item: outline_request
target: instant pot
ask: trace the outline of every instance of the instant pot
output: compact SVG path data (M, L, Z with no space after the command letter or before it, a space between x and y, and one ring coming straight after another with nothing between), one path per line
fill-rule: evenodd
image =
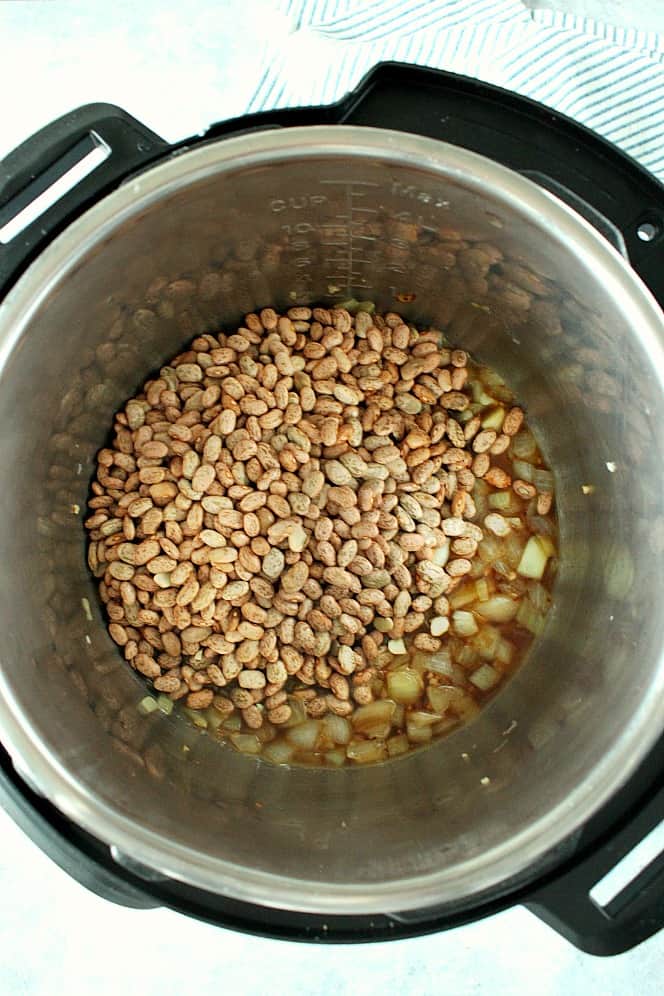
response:
M72 112L33 136L2 163L0 178L0 481L1 493L0 796L7 810L35 842L75 878L105 898L136 908L167 907L226 926L273 936L320 941L382 940L444 929L522 902L585 951L610 955L637 944L664 924L664 862L661 856L604 907L588 895L593 885L662 820L664 813L664 470L664 321L664 188L636 164L597 136L545 107L482 83L436 71L385 63L338 105L261 113L213 126L202 136L171 146L115 106L96 104ZM201 331L235 325L250 309L359 300L444 329L448 338L503 374L525 406L557 481L562 556L554 608L529 660L476 721L431 747L389 764L335 771L273 766L222 747L175 715L139 714L144 687L109 640L86 561L82 521L96 452L104 443L113 412L184 342ZM63 194L46 205L48 189Z

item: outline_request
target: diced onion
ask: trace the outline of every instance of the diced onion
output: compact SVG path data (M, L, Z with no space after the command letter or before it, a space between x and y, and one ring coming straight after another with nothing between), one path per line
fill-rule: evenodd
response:
M291 709L291 715L288 721L284 724L282 724L283 727L288 728L296 726L304 722L307 718L307 714L304 706L301 700L294 697L289 697L288 703Z
M476 601L477 597L476 582L461 585L450 595L449 602L452 609L459 609Z
M509 641L503 638L501 638L498 642L495 653L495 660L504 666L509 666L513 659L515 651L515 646Z
M202 712L184 707L183 711L195 726L201 729L207 729L208 723L206 717Z
M468 722L476 716L480 710L478 704L469 696L464 696L459 702L455 702L453 706L454 710L462 720Z
M407 737L404 733L390 738L386 742L386 746L389 757L396 757L409 751L409 742Z
M422 692L423 685L420 675L414 670L410 668L401 668L387 674L387 688L389 696L397 703L401 703L406 705L413 704L419 699Z
M395 703L389 699L383 699L358 708L350 719L355 730L371 738L381 738L387 735L395 709Z
M223 717L215 708L211 708L205 711L206 720L207 718L208 729L215 731L219 729L223 722Z
M494 659L500 638L500 631L491 625L484 625L474 639L473 644L481 658L488 660Z
M231 735L230 740L234 747L240 752L253 755L261 753L261 744L257 737L253 734L236 733Z
M386 753L385 744L376 740L353 741L346 749L346 757L358 763L374 763L385 759Z
M166 695L162 693L157 698L157 702L159 710L166 715L170 715L172 713L174 706L174 702Z
M533 482L536 471L534 465L527 461L517 459L513 459L513 470L514 476L523 480L529 483Z
M454 701L458 701L464 697L463 691L456 687L448 685L446 686L430 686L427 690L427 697L431 708L439 717L444 715L447 710Z
M527 459L535 456L537 449L536 441L528 429L523 429L513 437L511 447L513 455L518 459Z
M519 624L534 635L539 635L543 632L546 620L544 615L535 610L529 600L525 599L521 604L516 619Z
M388 649L391 654L396 655L402 655L406 653L406 647L403 639L399 638L399 639L388 640Z
M507 490L493 493L488 496L488 504L491 509L498 511L511 511L514 506L514 501L512 493Z
M497 594L492 596L487 600L483 602L478 602L474 607L474 611L481 616L491 622L505 623L510 621L515 617L518 610L518 602L504 595Z
M222 730L229 732L239 732L242 724L241 717L238 713L234 713L225 719L222 725Z
M423 744L431 741L433 734L432 727L419 727L407 726L407 734L411 743L416 744Z
M475 635L478 631L478 626L475 618L472 612L458 610L453 612L452 620L454 631L459 637L467 637Z
M465 669L468 669L476 666L478 662L478 655L474 647L467 643L462 642L455 656L459 666Z
M352 733L350 724L346 718L330 713L324 719L322 723L323 730L333 743L344 745L350 741Z
M320 725L317 720L309 719L298 725L289 728L286 734L287 740L299 750L305 750L309 751L314 749L320 732Z
M494 687L500 680L500 674L490 664L485 663L476 671L470 676L470 681L478 688L483 691L487 691Z
M482 417L481 424L483 429L488 430L494 429L497 433L501 430L505 415L505 409L501 406L497 406L489 410L489 412Z
M479 602L486 602L490 597L493 584L490 584L489 580L485 578L481 578L476 581L475 586L476 597Z
M530 537L524 549L517 566L517 572L522 576L539 580L543 577L547 561L550 554L548 546L545 546L540 535Z
M544 613L548 611L551 603L551 596L545 587L540 583L536 581L532 581L528 583L528 597L533 606L536 611Z
M346 757L345 749L341 748L326 752L325 757L326 763L334 767L342 767L345 765Z
M407 722L409 726L420 727L431 727L438 721L439 716L429 712L421 710L410 712Z
M137 710L144 715L148 715L155 711L159 708L158 703L155 699L150 696L147 696L139 702Z
M294 753L294 749L289 743L282 741L278 741L266 745L263 750L262 755L265 759L275 764L288 764L291 760Z
M503 551L503 545L496 537L486 534L478 546L479 558L486 564L490 564L501 556Z
M458 718L451 716L447 716L438 722L432 729L433 735L438 736L449 731L458 724Z

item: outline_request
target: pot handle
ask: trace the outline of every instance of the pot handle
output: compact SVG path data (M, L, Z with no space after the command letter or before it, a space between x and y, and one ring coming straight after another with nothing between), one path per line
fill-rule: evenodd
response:
M637 945L664 927L664 848L658 853L656 848L662 848L664 833L664 785L660 785L643 807L633 812L626 822L604 842L598 841L581 860L575 858L568 870L556 871L554 878L529 896L525 905L536 915L582 950L595 955L605 956L619 954ZM628 856L640 865L647 862L633 879L622 873L621 862Z
M564 202L568 206L587 221L630 263L629 256L623 235L619 228L598 210L563 184L544 173L532 170L522 170L520 174L535 183Z
M132 909L153 909L162 905L142 889L140 879L134 878L134 884L120 877L106 848L100 848L96 841L81 829L68 821L20 774L5 750L0 745L0 806L33 843L67 874L85 888L104 899ZM95 860L90 859L89 852L93 847L100 851Z
M163 154L168 145L158 136L123 110L111 104L97 103L83 106L59 118L30 137L0 162L0 295L28 264L43 244L49 241L93 202L115 187L128 175Z

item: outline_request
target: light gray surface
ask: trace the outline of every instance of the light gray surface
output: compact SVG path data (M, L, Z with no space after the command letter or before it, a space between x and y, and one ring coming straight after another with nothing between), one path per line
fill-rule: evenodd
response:
M605 961L581 954L521 908L446 934L384 945L322 949L248 938L193 922L167 911L141 912L121 910L84 891L53 864L0 812L0 995L95 993L100 995L139 991L145 996L240 990L252 994L277 986L285 994L418 994L531 993L554 996L600 991L605 996L659 994L664 966L664 933L624 956ZM268 0L228 0L223 4L200 2L194 5L116 0L112 19L103 20L104 5L58 2L1 2L0 9L0 156L56 115L92 100L109 100L121 105L170 140L202 130L208 122L241 113L262 70L260 55L263 41L272 38L277 45L285 23ZM550 3L628 24L630 3L613 0L579 0L564 4ZM662 29L661 0L642 0L637 9L637 26Z
M664 32L664 5L661 0L640 0L636 3L632 0L523 0L525 6L531 9L550 10L569 12L605 21L612 24Z

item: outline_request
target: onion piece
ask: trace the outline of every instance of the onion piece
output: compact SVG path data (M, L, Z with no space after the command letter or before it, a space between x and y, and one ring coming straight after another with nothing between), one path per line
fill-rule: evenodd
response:
M183 711L197 728L203 729L207 729L208 721L202 712L185 707Z
M310 751L314 749L320 732L320 725L318 721L313 719L309 719L299 725L289 728L286 734L287 740L295 747L300 750Z
M433 734L437 736L448 732L457 725L459 721L457 717L449 716L440 720L432 729Z
M496 406L492 408L483 416L481 421L482 429L487 430L493 429L497 432L500 432L505 416L505 409L501 406Z
M506 667L510 666L512 662L516 648L511 642L506 639L501 637L496 648L495 655L495 661Z
M347 719L330 713L322 720L322 730L330 739L334 744L345 745L350 742L352 734L351 726Z
M503 546L502 542L492 535L485 534L478 547L478 551L479 559L485 564L490 564L501 556L503 552Z
M253 734L236 733L231 735L230 739L233 746L240 752L252 755L260 754L261 750L261 744L257 737Z
M542 584L536 581L530 581L528 584L528 597L535 610L542 613L546 613L550 607L552 599L550 594Z
M157 698L157 702L159 710L166 715L170 715L172 713L174 706L174 702L165 694L161 693Z
M407 736L412 744L422 744L430 742L433 736L433 732L431 727L416 727L408 726L407 731Z
M449 685L443 686L430 686L427 690L427 696L430 706L434 713L439 717L443 716L453 703L464 698L464 692L459 688Z
M529 537L517 566L517 571L521 576L539 580L543 577L548 558L555 549L551 549L552 545L548 539L539 535Z
M213 731L217 731L224 721L224 717L215 709L212 707L206 710L205 715L207 720L208 728Z
M294 753L294 749L289 743L282 741L276 741L265 746L262 752L262 756L267 760L274 764L288 764L291 760Z
M474 668L478 663L479 656L477 652L471 644L462 641L460 646L455 656L456 657L456 661L461 668L466 669Z
M489 625L484 625L473 640L473 645L482 659L490 661L494 659L501 636L500 631L493 626Z
M454 703L453 706L454 710L463 721L467 722L474 718L479 713L480 709L477 703L469 696L465 695L462 699Z
M386 742L386 746L389 757L394 757L408 752L409 748L409 744L408 737L404 734L400 734L389 738Z
M479 602L484 602L489 599L493 588L493 583L486 578L481 578L476 581L475 588L476 595Z
M473 611L480 615L485 619L491 622L504 623L511 621L517 614L519 603L511 598L504 595L497 594L492 596L485 601L476 603L474 606Z
M346 757L346 752L342 747L325 753L325 760L328 765L335 767L342 767L345 765Z
M511 492L506 490L493 493L488 496L488 504L491 509L498 511L512 511L513 507L513 497Z
M357 708L351 719L354 730L374 739L385 739L389 733L391 722L396 706L395 702L389 699L383 699Z
M512 438L511 449L514 457L518 459L528 459L534 457L537 451L537 444L531 432L527 429L522 429Z
M535 610L529 600L525 599L520 605L516 620L520 625L536 636L541 634L545 627L546 617Z
M452 610L459 609L476 601L477 597L476 582L460 585L456 590L452 592L449 598L450 606Z
M301 700L292 696L289 696L288 703L291 709L291 715L288 721L281 726L284 728L289 728L294 727L304 722L307 718L307 714L304 705Z
M346 757L354 761L359 764L364 763L374 763L385 759L386 755L386 751L385 744L377 740L365 740L361 741L355 741L348 745L346 749Z
M150 696L145 696L138 704L137 711L146 716L155 711L159 708L158 702Z
M461 610L453 611L452 619L452 623L454 631L459 637L467 637L475 635L478 631L478 627L477 622L473 613Z
M240 732L242 724L241 716L237 713L227 716L222 725L222 729L226 732Z
M521 559L525 547L526 539L524 535L512 530L503 540L504 559L514 568L516 569Z
M387 676L387 689L389 695L395 702L410 705L418 701L422 693L423 685L420 675L414 670L410 668L402 668L389 672Z
M478 688L483 691L487 691L494 687L500 680L501 676L499 672L489 664L485 663L470 676L470 681Z
M514 476L523 480L529 483L533 482L535 472L535 468L533 464L524 460L515 459L513 461L513 472Z

